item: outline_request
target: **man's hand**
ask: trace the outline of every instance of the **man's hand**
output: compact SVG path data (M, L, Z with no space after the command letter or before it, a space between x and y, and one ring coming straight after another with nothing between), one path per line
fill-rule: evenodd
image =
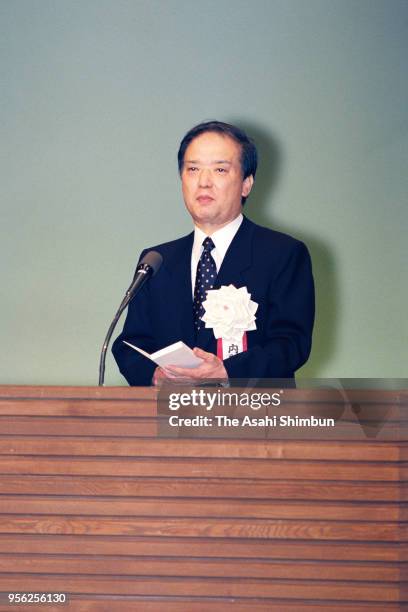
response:
M158 386L162 384L163 382L169 378L166 374L165 370L160 367L156 367L156 368L153 375L152 382L153 386Z
M196 347L192 350L196 356L203 359L203 363L194 368L183 368L170 365L165 368L164 374L167 379L171 379L172 378L181 380L198 381L208 379L215 379L228 380L228 375L223 363L223 361L213 354Z

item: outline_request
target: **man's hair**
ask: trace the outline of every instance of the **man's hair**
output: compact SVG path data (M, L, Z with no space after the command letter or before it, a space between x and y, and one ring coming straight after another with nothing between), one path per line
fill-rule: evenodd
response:
M218 121L209 121L198 124L188 131L181 141L178 153L178 167L180 175L183 169L185 152L190 143L199 136L205 133L212 132L217 133L230 138L240 145L241 149L241 166L243 178L244 179L251 175L255 178L257 167L258 156L256 147L253 141L248 137L244 131L236 126L226 123ZM242 197L242 205L246 201L246 197Z

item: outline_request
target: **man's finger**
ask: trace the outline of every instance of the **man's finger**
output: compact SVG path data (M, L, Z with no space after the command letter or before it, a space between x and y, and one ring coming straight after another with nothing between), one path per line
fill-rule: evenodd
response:
M187 368L183 368L174 366L175 367L168 368L168 371L173 375L186 376L190 377L194 372L196 368L191 369Z
M194 349L194 353L195 353L197 357L204 359L206 361L212 361L215 356L213 353L211 353L204 351L204 350L197 347L195 348Z

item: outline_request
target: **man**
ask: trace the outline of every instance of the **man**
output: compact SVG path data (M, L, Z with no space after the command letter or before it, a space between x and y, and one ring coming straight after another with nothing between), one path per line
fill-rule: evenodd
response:
M123 331L114 343L112 350L121 372L131 385L159 385L164 379L187 378L198 382L205 379L260 378L293 378L296 370L306 362L310 352L314 313L314 288L309 254L304 244L284 234L256 225L242 215L243 205L252 188L257 168L257 154L255 146L241 129L225 123L213 121L200 124L187 133L180 144L178 159L184 202L194 222L194 231L183 238L154 247L164 258L161 268L130 304ZM207 290L231 285L246 288L256 305L256 328L246 332L244 341L238 353L226 358L220 351L212 328L206 327L202 319ZM126 345L123 339L151 353L180 340L194 349L195 354L204 361L192 370L170 366L162 369Z

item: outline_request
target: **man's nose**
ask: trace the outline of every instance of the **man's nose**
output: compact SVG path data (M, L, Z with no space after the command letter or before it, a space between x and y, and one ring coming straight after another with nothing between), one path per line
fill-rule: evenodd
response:
M212 185L212 178L210 169L203 169L200 171L199 178L199 186L202 187L208 187Z

